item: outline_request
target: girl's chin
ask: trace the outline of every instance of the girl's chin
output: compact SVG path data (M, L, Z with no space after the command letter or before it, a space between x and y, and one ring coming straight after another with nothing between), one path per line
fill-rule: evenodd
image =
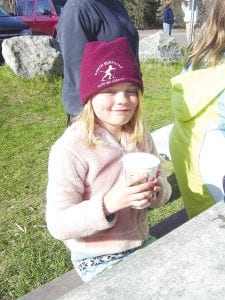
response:
M99 124L103 123L102 124L104 123L106 126L121 127L129 123L129 122L131 118L124 118L118 117L114 117L114 118L106 120L102 121L104 122L99 122L101 123Z
M112 123L120 125L124 125L128 123L130 121L131 117L123 116L118 116L112 119Z

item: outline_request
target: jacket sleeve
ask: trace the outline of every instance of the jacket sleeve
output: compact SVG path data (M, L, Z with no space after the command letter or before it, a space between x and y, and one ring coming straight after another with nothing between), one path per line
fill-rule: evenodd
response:
M158 178L160 183L161 189L157 197L157 201L156 205L150 207L155 208L156 208L160 207L166 203L170 198L171 196L172 190L171 186L167 180L167 178L165 174L160 170L160 166L159 168L160 172L160 176ZM148 152L157 156L158 156L158 153L154 142L151 134L149 132L147 136L147 141L146 145Z
M60 240L64 240L91 236L100 231L108 229L114 226L116 222L117 214L112 220L108 221L105 216L103 205L103 195L99 194L89 199L84 199L84 186L85 178L88 168L80 158L78 154L76 156L68 149L64 147L53 146L49 155L48 176L48 182L46 195L47 199L46 210L46 219L48 230L53 237Z

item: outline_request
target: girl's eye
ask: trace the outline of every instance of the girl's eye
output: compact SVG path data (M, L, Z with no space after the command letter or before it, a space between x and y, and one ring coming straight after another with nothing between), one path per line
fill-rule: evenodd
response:
M106 90L104 91L103 89L103 91L99 93L109 95L114 95L116 92L112 90Z
M112 95L116 93L117 92L112 91L108 91L104 93L107 94Z
M110 95L112 96L118 93L122 92L122 91L115 90L111 89L106 89L108 90L103 90L99 93L104 94L110 96ZM136 88L130 87L132 88L128 88L128 89L123 91L123 94L124 93L128 95L137 95L138 93Z
M137 95L137 90L135 89L129 89L131 90L127 90L126 92L131 95Z

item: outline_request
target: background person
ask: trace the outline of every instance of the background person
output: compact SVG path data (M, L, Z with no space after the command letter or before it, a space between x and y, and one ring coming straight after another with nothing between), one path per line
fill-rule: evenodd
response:
M173 1L171 0L165 0L165 4L166 4L164 8L163 19L163 30L165 34L171 35L172 27L175 20L174 19L174 15L173 11L171 7Z
M89 281L92 277L117 263L150 241L146 209L135 209L131 206L142 207L150 203L151 207L155 208L164 204L169 198L171 190L166 178L158 173L157 178L140 184L145 178L142 174L125 182L121 160L126 152L147 152L158 155L150 133L146 135L141 114L141 95L143 91L143 84L139 67L126 38L119 38L111 42L96 41L87 43L84 52L81 68L81 101L84 107L77 119L56 142L51 150L49 160L49 177L47 189L47 196L46 217L48 228L53 237L64 241L71 252L72 261L78 273L84 281ZM111 63L116 68L111 79L104 81L103 76Z
M130 19L126 10L121 1L117 0L110 1L106 0L101 1L91 0L68 0L62 12L57 28L57 32L64 63L64 73L62 97L64 109L68 115L68 126L70 123L70 119L77 115L81 110L79 85L80 83L80 65L85 43L89 41L101 40L102 41L111 41L119 37L127 37L136 58L138 61L139 38L138 33L133 23Z
M187 40L190 44L191 41L190 38L191 36L190 37L191 26L192 28L192 37L194 37L194 33L198 18L198 7L195 5L193 13L193 27L191 24L192 11L191 10L190 1L188 0L187 1L183 1L181 5L181 8L184 14L184 19L183 19L185 24L186 32L186 36Z
M225 176L224 174L223 180L223 184L224 198L224 202L225 200Z
M184 203L186 209L189 217L193 217L211 206L217 202L224 199L224 193L222 183L225 161L224 157L225 149L225 38L225 0L215 0L212 7L212 12L191 45L183 74L177 76L172 79L173 92L172 101L172 106L175 122L170 137L170 151L176 176Z

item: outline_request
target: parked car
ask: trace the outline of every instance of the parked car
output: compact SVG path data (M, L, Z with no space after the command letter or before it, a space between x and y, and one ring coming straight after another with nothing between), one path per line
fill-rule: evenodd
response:
M0 58L2 61L2 54L1 56L2 50L2 43L4 39L22 35L27 35L32 34L30 27L30 26L11 15L4 7L0 5Z
M16 10L15 14L17 18L26 23L30 26L33 34L38 35L42 34L49 35L55 38L57 34L56 30L56 26L59 20L60 14L67 0L16 0Z

